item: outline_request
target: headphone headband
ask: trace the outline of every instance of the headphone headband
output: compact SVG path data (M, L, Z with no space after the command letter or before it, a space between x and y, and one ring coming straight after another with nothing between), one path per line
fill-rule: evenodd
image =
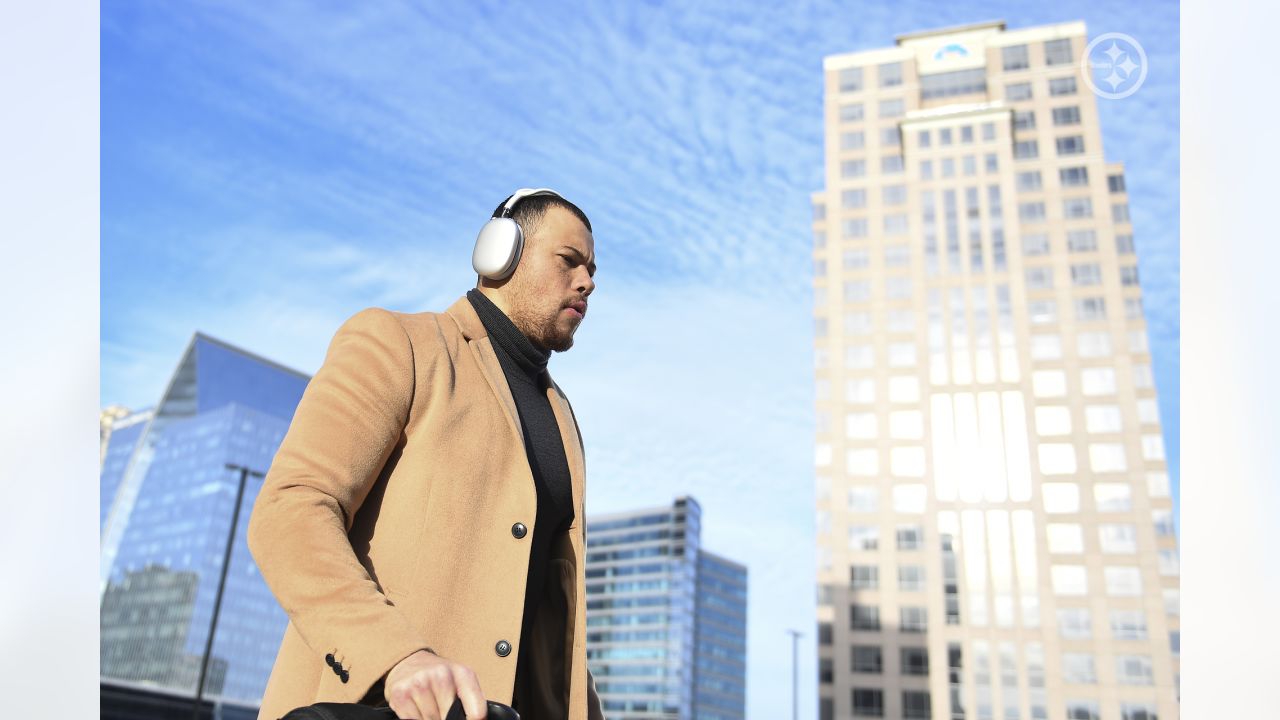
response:
M508 198L499 211L495 213L492 217L496 218L503 217L509 217L518 203L525 198L538 195L547 195L559 198L564 199L560 194L549 188L520 188Z

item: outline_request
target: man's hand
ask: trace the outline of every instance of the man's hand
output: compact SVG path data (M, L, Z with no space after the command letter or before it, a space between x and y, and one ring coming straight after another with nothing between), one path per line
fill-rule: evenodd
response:
M486 717L487 705L476 675L470 668L424 650L420 650L397 663L386 677L384 694L392 710L403 720L443 720L456 698L460 698L468 720L481 720Z

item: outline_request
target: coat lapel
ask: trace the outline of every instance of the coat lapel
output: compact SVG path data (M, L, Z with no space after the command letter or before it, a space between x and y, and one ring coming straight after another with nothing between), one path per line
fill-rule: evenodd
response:
M523 447L524 437L517 409L504 373L486 329L465 295L445 311L457 323L487 382L506 414L509 424Z

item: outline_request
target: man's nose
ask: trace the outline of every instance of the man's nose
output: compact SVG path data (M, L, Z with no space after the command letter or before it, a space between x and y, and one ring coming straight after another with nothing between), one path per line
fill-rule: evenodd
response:
M594 290L596 286L593 278L588 273L584 273L580 278L576 288L584 297L590 295Z

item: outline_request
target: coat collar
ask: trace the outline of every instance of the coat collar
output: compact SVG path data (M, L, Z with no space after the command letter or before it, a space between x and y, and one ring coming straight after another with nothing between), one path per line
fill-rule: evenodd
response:
M469 341L487 337L489 333L465 294L444 311L458 323L458 325L464 337Z

